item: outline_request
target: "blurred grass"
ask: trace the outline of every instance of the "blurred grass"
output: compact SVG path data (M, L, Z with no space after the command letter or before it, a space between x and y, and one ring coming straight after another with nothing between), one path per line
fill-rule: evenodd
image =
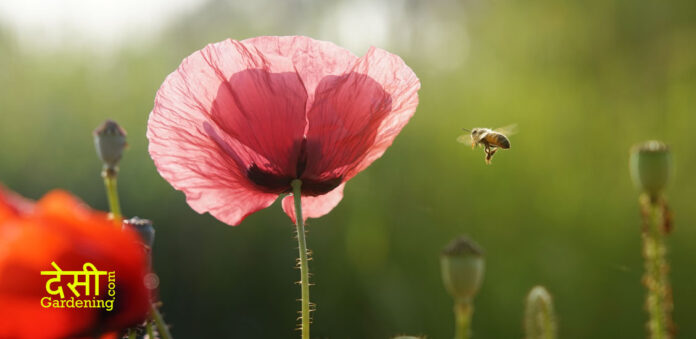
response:
M696 291L693 265L696 211L691 208L696 191L693 127L696 123L696 2L684 0L667 3L644 1L541 1L439 2L424 5L433 20L454 21L466 29L467 37L452 36L469 54L449 54L449 48L433 51L418 48L426 36L418 32L412 46L383 46L402 56L422 79L418 112L384 157L347 184L344 200L329 216L310 221L309 246L314 251L312 301L318 304L312 334L322 338L384 338L397 333L427 334L431 338L447 338L452 332L451 302L440 284L438 252L454 236L467 232L487 250L487 271L474 316L474 335L479 338L522 338L523 297L531 286L543 283L555 297L562 338L596 338L641 337L645 331L637 195L630 183L627 166L628 149L634 142L659 137L672 145L677 165L668 195L676 215L676 230L669 240L676 320L681 338L696 337ZM160 276L165 315L177 337L289 337L294 335L298 272L293 268L296 254L291 224L277 204L251 216L239 227L229 228L208 215L198 215L187 206L183 196L159 177L147 153L146 122L158 86L186 55L212 41L266 34L321 34L317 20L330 5L317 6L310 15L296 10L279 22L241 15L223 2L213 2L174 25L161 38L140 46L127 46L107 57L86 48L43 51L25 51L7 28L0 36L0 182L34 199L56 187L70 190L98 209L107 209L90 131L107 117L118 120L129 133L130 146L121 165L120 187L124 213L154 219L157 229L154 264ZM483 153L455 142L461 127L495 127L516 122L521 132L511 137L512 150L499 152L491 166L484 166ZM460 64L449 71L440 71L446 63Z

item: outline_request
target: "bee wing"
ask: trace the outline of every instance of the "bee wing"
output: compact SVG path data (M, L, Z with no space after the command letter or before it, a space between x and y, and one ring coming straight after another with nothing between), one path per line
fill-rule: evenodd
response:
M457 139L457 142L464 144L469 144L472 142L470 134L462 134L464 135L460 135Z
M507 136L512 135L517 133L517 124L511 124L494 130L495 132L500 133Z

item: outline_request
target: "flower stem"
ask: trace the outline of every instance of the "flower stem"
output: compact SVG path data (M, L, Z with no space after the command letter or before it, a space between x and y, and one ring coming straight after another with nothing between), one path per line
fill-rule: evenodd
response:
M309 284L308 261L304 224L301 201L301 180L295 178L292 182L294 201L298 243L299 247L299 263L301 275L301 327L302 339L309 339L310 335L310 312L309 289Z
M671 289L667 273L669 269L666 257L666 248L664 240L662 211L658 203L646 195L642 195L640 200L644 222L642 233L643 251L645 262L645 271L643 282L647 289L646 306L649 317L647 327L650 339L672 339L672 324L671 314L672 308Z
M120 226L122 216L117 188L117 172L112 169L105 169L102 173L107 193L107 196L111 213L114 220ZM158 309L153 303L151 307L150 317L155 323L161 338L164 339L172 339L172 337L167 326L164 322L163 318ZM136 331L132 328L128 330L128 338L136 338ZM151 331L151 325L149 321L147 325L148 333L149 335Z
M118 194L117 187L117 172L112 169L105 169L102 173L103 178L106 189L109 206L113 219L120 223L122 216Z
M473 306L470 300L457 300L454 307L455 319L455 339L469 339L471 335L471 328L470 330L471 319L473 312Z
M164 321L162 316L155 304L151 304L151 317L155 324L160 335L161 339L172 339L172 336L170 332L168 327Z
M154 333L151 321L148 321L146 327L146 332L148 336L148 339L155 339Z

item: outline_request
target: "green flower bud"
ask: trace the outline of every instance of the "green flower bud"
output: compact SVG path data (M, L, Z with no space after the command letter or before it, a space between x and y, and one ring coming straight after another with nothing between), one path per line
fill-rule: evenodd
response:
M485 264L482 249L473 241L465 236L460 236L446 246L441 255L441 269L444 286L448 292L452 295L455 300L469 302L477 292L483 279Z
M526 339L555 339L557 331L556 319L553 307L552 297L543 286L536 286L528 293L526 302L524 326L525 327Z
M104 164L105 169L115 171L122 156L123 151L127 146L126 137L126 133L114 120L107 120L93 132L95 146L98 156Z
M653 202L664 189L668 181L671 172L672 160L670 151L667 145L659 141L649 141L633 146L631 150L629 163L631 176L636 187L650 196Z

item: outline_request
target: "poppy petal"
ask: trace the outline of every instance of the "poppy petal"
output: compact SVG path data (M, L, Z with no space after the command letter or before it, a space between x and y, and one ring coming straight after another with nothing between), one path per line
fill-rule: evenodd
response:
M252 167L269 178L294 176L306 123L305 110L307 95L301 80L294 71L294 66L290 60L261 53L252 45L230 40L210 45L186 58L175 72L169 75L157 93L155 104L148 123L149 151L160 174L177 189L185 193L189 205L199 213L208 212L225 223L236 225L247 215L270 205L279 192L265 191L249 179L248 172Z
M35 203L6 188L0 183L0 222L8 219L14 217L30 213L33 209Z
M309 125L307 135L307 178L314 180L329 180L340 177L344 182L364 169L383 154L414 113L418 102L417 92L420 87L420 83L414 72L397 56L373 46L364 57L360 58L349 72L339 76L326 76L317 87L315 103L308 113Z
M345 182L328 193L318 196L302 196L302 209L304 222L309 218L318 218L329 213L332 209L336 207L343 197L343 193ZM294 199L293 195L287 195L282 202L282 207L285 213L289 216L293 223L296 223L296 218L294 206Z
M273 56L290 59L295 71L301 79L307 93L309 97L307 107L311 107L315 92L318 85L324 77L332 75L340 75L351 69L358 59L352 52L327 41L316 40L303 36L262 36L241 41L248 46L252 46L269 58Z

